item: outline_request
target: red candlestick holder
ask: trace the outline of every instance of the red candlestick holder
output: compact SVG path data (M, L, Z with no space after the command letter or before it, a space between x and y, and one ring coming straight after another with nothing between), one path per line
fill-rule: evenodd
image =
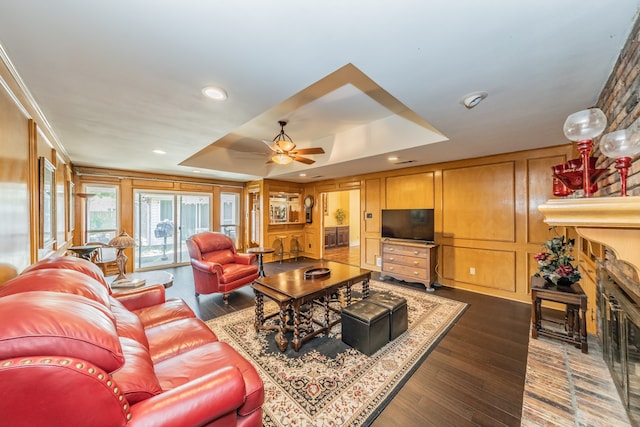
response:
M627 183L628 171L631 165L631 157L620 157L622 158L617 158L615 163L615 167L618 171L620 175L621 185L621 196L627 196Z
M583 185L583 189L584 197L592 197L591 184L591 170L590 163L589 159L592 148L592 139L587 139L585 140L581 140L577 142L577 147L581 155L582 161Z

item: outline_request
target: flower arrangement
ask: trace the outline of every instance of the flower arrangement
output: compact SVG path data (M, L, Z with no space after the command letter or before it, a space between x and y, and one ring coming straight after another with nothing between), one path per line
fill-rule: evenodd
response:
M557 237L554 237L544 243L544 251L537 254L534 257L538 263L538 271L534 276L542 277L546 280L556 285L568 284L569 285L577 282L581 279L581 275L577 268L571 262L575 260L571 254L575 242L574 239L565 239L565 235Z
M346 212L342 208L338 208L335 212L334 215L339 224L342 224L346 216Z

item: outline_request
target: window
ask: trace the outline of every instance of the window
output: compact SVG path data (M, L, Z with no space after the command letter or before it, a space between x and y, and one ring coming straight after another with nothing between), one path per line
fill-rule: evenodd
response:
M86 221L85 242L99 242L107 244L114 237L118 234L117 195L117 187L113 186L103 186L87 185L84 191L89 195L85 198L86 208Z

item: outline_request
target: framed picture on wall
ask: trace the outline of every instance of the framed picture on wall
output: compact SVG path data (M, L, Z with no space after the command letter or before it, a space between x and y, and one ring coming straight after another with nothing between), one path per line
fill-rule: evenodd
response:
M44 157L40 157L39 160L39 217L40 215L39 246L42 249L51 247L55 244L56 234L55 201L56 196L55 191L55 168L51 162Z

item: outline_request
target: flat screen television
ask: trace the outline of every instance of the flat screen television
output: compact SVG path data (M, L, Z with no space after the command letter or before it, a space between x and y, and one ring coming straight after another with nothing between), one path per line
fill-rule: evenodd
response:
M434 209L382 209L382 238L390 238L419 241L434 242Z

